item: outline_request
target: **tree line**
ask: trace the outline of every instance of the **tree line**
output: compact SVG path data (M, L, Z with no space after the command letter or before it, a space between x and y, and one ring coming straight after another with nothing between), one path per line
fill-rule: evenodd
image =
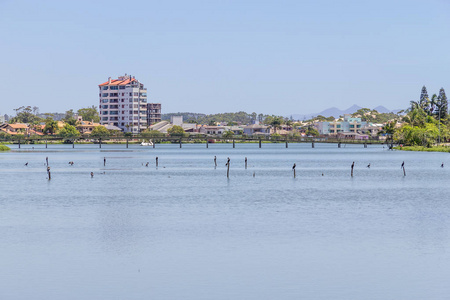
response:
M406 112L406 115L401 119L404 123L400 128L393 122L387 123L382 131L397 142L405 145L430 147L437 143L450 141L450 121L448 111L448 100L443 88L440 89L439 94L434 94L429 98L426 86L423 86L419 100L415 101L410 101L410 106Z

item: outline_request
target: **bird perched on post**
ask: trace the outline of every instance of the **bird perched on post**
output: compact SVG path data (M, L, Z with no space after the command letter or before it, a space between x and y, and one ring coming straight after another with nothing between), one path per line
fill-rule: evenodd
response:
M292 168L292 170L295 170L296 166L296 164L295 162Z

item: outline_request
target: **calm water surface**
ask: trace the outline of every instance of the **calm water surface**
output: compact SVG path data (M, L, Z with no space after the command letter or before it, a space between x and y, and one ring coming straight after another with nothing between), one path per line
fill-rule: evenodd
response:
M207 149L202 145L157 145L156 149L134 145L127 149L122 145L103 145L102 150L94 145L62 145L13 147L13 152L0 154L0 299L448 299L450 292L450 158L448 153L423 153L388 151L381 146L348 146L338 149L336 145L317 144L313 150L310 144L290 144L287 150L283 144L264 144L261 150L254 144L213 144ZM47 180L45 157L49 157L53 180ZM226 178L226 157L231 157L230 180ZM291 167L297 163L297 178L293 178ZM350 164L355 161L354 177L350 178ZM405 161L407 176L403 176L400 164ZM218 157L218 167L214 169L213 156ZM248 169L244 169L244 157L248 157ZM155 167L155 156L159 156L159 168Z

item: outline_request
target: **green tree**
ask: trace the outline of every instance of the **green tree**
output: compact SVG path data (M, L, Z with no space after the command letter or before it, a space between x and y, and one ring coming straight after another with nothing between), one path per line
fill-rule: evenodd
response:
M101 126L98 126L94 127L90 135L91 137L98 138L105 138L110 136L110 132L106 127L99 125Z
M146 139L155 138L164 136L164 134L156 130L149 130L147 129L141 133L141 136Z
M73 109L71 109L65 112L65 117L63 119L64 122L70 125L75 126L77 122L77 121L74 117L75 113L74 113Z
M76 138L80 136L80 132L73 126L69 124L65 124L64 127L59 130L58 135L63 138L68 139L72 139Z
M306 131L306 135L308 136L312 136L316 137L320 135L318 131L314 127L310 126L309 126Z
M273 133L272 135L271 133L271 138L275 140L281 139L281 135L277 133Z
M448 101L445 92L446 91L442 88L441 87L439 94L438 98L437 96L436 111L437 119L447 119L448 115Z
M45 121L44 133L47 134L53 134L57 133L59 129L58 124L58 122L54 120L50 117L47 117Z
M170 136L182 136L184 135L184 131L182 127L177 125L174 125L174 126L168 129L167 132L168 132Z
M16 116L12 118L9 122L10 123L29 123L40 122L42 118L37 117L33 112L33 108L30 106L22 106L14 110L16 111Z
M77 111L78 115L82 117L84 119L82 120L89 121L98 122L100 121L100 117L98 113L97 107L93 106L92 107L84 108L82 108Z
M231 131L226 131L221 135L226 138L230 138L234 136L234 133Z

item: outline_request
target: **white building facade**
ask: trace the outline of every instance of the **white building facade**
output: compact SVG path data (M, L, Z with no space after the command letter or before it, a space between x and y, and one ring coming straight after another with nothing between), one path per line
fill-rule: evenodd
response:
M143 84L133 77L126 74L124 76L120 76L116 79L109 78L108 81L99 85L99 95L100 101L99 105L100 119L100 124L105 125L113 125L119 127L125 132L139 133L147 128L147 89L145 89Z

